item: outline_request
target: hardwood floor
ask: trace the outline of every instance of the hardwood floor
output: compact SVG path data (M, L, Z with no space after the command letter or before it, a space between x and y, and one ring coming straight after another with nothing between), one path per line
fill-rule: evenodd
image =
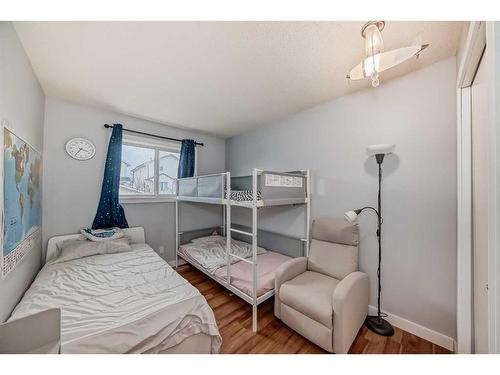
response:
M253 333L251 327L251 305L233 295L226 289L190 265L183 265L176 270L203 294L214 312L222 338L221 353L274 353L279 354L304 353L326 353L325 351L293 331L274 316L274 300L270 299L258 306L258 333ZM349 353L394 354L445 354L450 352L445 349L405 331L395 328L395 334L391 337L383 337L375 334L363 326L360 330L351 348Z

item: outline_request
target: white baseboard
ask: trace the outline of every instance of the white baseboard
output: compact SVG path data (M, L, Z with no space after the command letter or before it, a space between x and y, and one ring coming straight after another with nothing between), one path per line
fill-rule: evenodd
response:
M386 311L384 311L387 315L387 319L392 325L429 341L435 344L454 352L456 343L453 338L440 333L398 316L390 313ZM377 310L375 306L369 305L369 315L377 315Z

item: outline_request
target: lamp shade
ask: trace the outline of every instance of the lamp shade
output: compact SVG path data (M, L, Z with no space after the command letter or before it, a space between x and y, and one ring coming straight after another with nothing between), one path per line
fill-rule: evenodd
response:
M357 214L355 211L352 210L350 211L345 212L344 217L347 222L352 223L356 221L358 215Z
M389 154L393 152L395 148L395 144L374 144L376 145L371 145L367 147L367 153L371 156L373 156L379 154L385 154L383 155Z

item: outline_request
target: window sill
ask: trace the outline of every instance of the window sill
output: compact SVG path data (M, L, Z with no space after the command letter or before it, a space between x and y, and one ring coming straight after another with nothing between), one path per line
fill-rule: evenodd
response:
M177 200L175 196L168 196L166 197L123 197L119 199L120 204L134 204L155 203L173 203Z

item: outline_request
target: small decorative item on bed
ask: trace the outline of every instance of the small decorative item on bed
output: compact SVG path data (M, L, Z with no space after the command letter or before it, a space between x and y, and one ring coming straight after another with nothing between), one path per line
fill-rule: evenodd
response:
M114 228L102 229L98 229L84 228L80 230L81 234L89 240L97 242L101 241L105 241L117 239L124 237L123 231L119 228Z

